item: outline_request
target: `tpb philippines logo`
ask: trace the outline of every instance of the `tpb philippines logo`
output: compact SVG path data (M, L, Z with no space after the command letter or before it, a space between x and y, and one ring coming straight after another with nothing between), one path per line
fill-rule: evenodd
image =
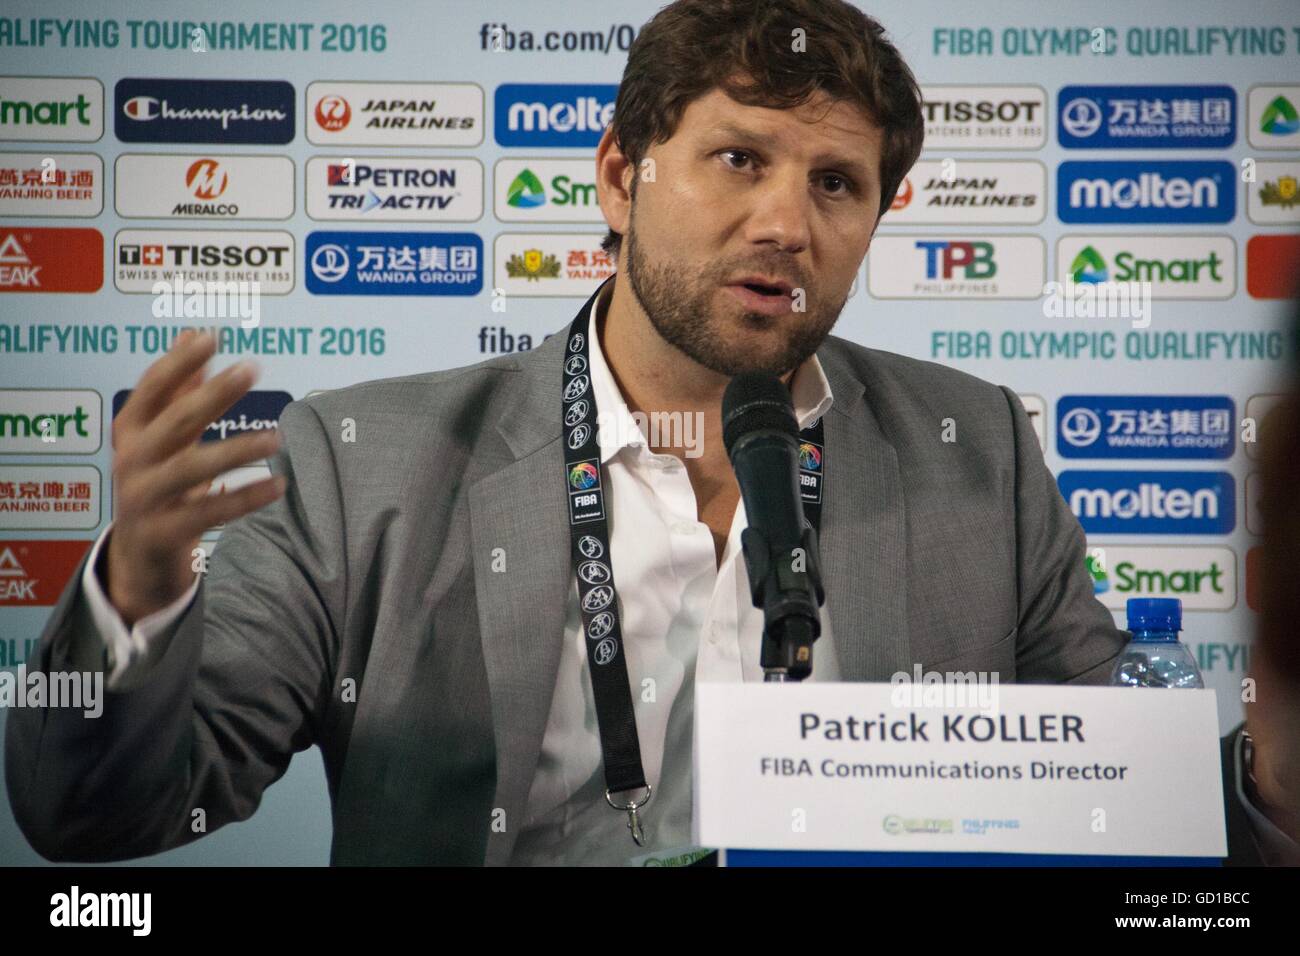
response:
M1064 148L1142 149L1147 148L1229 148L1235 140L1236 118L1236 94L1231 86L1160 85L1156 86L1066 86L1059 94L1058 139Z
M1067 471L1060 473L1058 482L1061 493L1087 534L1229 534L1235 526L1235 480L1229 472L1171 471Z
M613 84L503 84L497 87L494 100L495 136L499 145L509 147L595 147L612 118L618 87Z
M1234 403L1229 396L1159 396L1086 395L1062 397L1058 403L1058 453L1065 458L1180 459L1228 459L1234 452Z
M1155 223L1169 224L1230 222L1235 216L1236 173L1232 163L1222 161L1066 161L1058 167L1057 197L1059 218L1064 222L1098 224Z
M405 232L335 232L321 231L308 234L305 254L307 287L311 293L321 295L475 295L482 290L482 241L478 235L469 233Z
M119 141L135 143L285 144L293 140L295 133L295 98L292 84L281 81L148 79L125 78L115 85L115 131Z

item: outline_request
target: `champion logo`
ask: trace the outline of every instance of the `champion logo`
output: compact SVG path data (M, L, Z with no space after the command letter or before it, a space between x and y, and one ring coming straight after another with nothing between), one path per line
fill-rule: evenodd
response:
M599 640L603 638L612 631L614 624L614 616L612 612L608 611L603 611L593 617L587 632L590 640Z
M569 406L565 413L565 425L571 427L580 422L587 417L590 409L589 403L584 399L580 399Z
M589 535L584 535L579 539L578 548L581 554L588 558L593 559L602 557L604 552L604 548L601 542L596 537Z
M569 381L564 390L564 401L572 401L579 398L585 394L589 387L589 378L585 375L579 375Z
M613 600L614 594L613 589L606 585L601 585L590 590L583 599L582 604L583 610L589 613L593 613L601 611L608 607Z
M607 564L598 560L588 560L579 565L577 573L584 582L590 584L606 584L610 579L611 573Z

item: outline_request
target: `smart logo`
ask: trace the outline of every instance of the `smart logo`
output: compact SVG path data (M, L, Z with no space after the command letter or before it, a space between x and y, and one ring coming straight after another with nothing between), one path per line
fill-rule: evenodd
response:
M1229 396L1066 396L1058 401L1057 453L1066 458L1092 458L1229 459L1234 451L1235 405Z
M528 209L537 208L545 204L546 200L545 192L541 182L531 169L524 169L514 179L508 187L506 199L507 204L516 208Z
M1164 86L1066 86L1059 93L1060 112L1058 124L1058 140L1064 148L1228 148L1235 140L1236 93L1230 86Z
M1279 95L1266 106L1260 120L1260 132L1270 136L1287 136L1300 132L1300 118L1294 105L1285 96Z
M1058 167L1058 216L1063 222L1097 224L1151 223L1171 224L1196 223L1228 223L1235 217L1235 168L1227 161L1068 161Z
M1069 266L1070 276L1076 284L1090 283L1097 284L1109 281L1109 273L1106 262L1093 246L1088 245L1078 253Z
M1086 532L1090 534L1229 534L1235 526L1235 480L1229 472L1163 471L1067 471L1060 473L1058 484L1062 495Z
M1065 236L1058 242L1058 262L1061 268L1060 280L1078 285L1097 285L1110 282L1148 284L1153 299L1225 299L1234 294L1236 286L1236 249L1231 237L1218 235L1196 236L1192 235L1164 236L1152 233L1139 235L1085 236Z
M497 87L494 98L495 136L499 145L509 147L553 147L586 148L596 147L605 128L612 119L618 87L614 84L503 84Z

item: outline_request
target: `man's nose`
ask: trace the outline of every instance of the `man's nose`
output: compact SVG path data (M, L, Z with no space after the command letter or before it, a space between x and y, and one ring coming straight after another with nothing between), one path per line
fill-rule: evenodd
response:
M774 242L784 251L791 253L801 252L809 246L811 235L811 202L806 174L792 170L787 172L773 172L754 188L750 198L751 208L746 230L748 240L752 243Z

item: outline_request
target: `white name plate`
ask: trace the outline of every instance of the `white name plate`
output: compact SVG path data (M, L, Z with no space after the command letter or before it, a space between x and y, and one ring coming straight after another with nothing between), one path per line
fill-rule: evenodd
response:
M1156 690L1048 685L994 685L956 699L970 706L927 705L920 685L902 685L909 702L896 707L899 689L892 685L855 683L757 684L704 683L696 687L694 759L694 840L701 845L734 849L1024 853L1117 856L1223 857L1227 853L1214 690Z

